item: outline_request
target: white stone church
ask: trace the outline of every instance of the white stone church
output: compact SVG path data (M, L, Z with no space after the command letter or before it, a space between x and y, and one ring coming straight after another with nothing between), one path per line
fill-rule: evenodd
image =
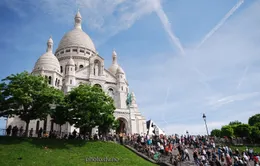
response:
M120 132L129 133L138 133L142 134L147 133L146 125L146 121L139 111L136 102L134 93L129 93L129 85L124 71L117 61L117 53L113 50L112 57L112 64L108 70L104 68L104 59L100 56L99 56L91 39L82 29L81 22L82 24L82 18L79 12L75 15L75 25L73 29L64 35L53 55L53 41L51 37L47 43L47 50L37 61L31 74L39 74L48 78L49 84L54 87L61 90L65 93L69 92L73 88L81 84L87 83L101 87L106 92L113 98L116 109L114 112L114 117L120 121ZM45 121L36 120L32 120L29 125L29 130L32 129L37 131L41 128L46 131L60 131L59 125L53 124L49 115ZM19 129L22 125L25 130L25 122L21 121L17 116L13 118L8 118L7 123L7 128L10 124L12 127L16 125ZM68 123L66 123L61 128L62 132L73 132L75 128ZM131 95L131 101L129 105L127 105L126 101L129 94ZM92 133L97 131L93 129Z

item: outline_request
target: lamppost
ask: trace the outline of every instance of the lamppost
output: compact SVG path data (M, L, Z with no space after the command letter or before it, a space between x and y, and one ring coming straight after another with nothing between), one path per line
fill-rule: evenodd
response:
M208 129L206 121L206 116L203 112L203 117L205 124L208 137L209 136Z
M187 130L186 132L187 136L189 136L189 132Z

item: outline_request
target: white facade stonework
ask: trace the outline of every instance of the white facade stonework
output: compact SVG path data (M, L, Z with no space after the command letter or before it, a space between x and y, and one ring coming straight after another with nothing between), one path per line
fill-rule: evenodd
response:
M49 79L49 84L54 87L61 90L65 93L69 92L73 88L81 84L87 83L99 86L113 98L116 109L114 113L115 118L119 119L125 123L125 129L126 133L138 133L142 134L147 133L146 125L146 121L145 119L138 110L134 93L131 93L132 102L128 105L126 103L127 97L129 93L129 85L124 71L117 61L117 55L115 51L112 52L112 57L113 61L112 64L108 70L104 68L104 60L96 51L95 46L90 37L82 30L81 25L82 18L79 12L75 15L75 25L73 30L64 35L64 36L60 42L58 48L53 55L53 42L51 37L47 43L47 52L41 56L36 63L34 68L32 74L43 75ZM32 120L29 125L29 131L32 127L34 131L41 127L47 131L54 130L59 131L59 125L53 124L51 123L51 119L48 115L47 121ZM19 129L22 125L25 129L25 122L21 121L17 116L13 118L9 118L7 122L7 126L11 125L13 126L17 125ZM75 128L67 123L62 126L62 132L72 132Z

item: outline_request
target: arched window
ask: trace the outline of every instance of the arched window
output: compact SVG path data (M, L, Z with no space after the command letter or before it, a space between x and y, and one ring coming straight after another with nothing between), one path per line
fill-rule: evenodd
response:
M96 84L93 86L101 88L102 90L102 86L100 84Z
M64 67L60 66L60 72L63 73L63 68Z
M51 84L51 80L52 78L53 77L49 76L49 81L48 79L49 84Z
M114 90L111 88L109 88L108 91L108 95L113 98L114 96Z
M72 80L70 80L70 84L72 84Z
M80 65L79 67L80 69L83 68L83 65Z
M77 69L77 65L75 63L75 72Z

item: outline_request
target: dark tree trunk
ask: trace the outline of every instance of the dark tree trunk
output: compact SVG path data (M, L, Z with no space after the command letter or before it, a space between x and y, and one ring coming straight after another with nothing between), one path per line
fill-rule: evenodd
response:
M30 120L27 120L25 121L26 123L25 136L26 137L28 137L28 133Z
M60 131L60 137L62 135L61 131L61 127L62 125L60 123L60 129L59 133Z
M86 135L87 129L88 128L84 127L84 132L83 130L84 134L84 140L86 140Z
M87 132L88 130L89 132L89 139L91 139L92 132L92 128L88 128Z

